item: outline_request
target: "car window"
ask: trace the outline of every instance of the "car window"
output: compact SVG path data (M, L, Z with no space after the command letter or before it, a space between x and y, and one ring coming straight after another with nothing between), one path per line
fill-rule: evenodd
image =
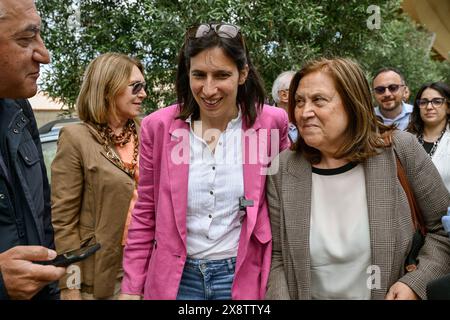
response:
M52 141L42 142L42 148L44 160L47 172L48 181L50 182L51 180L51 164L56 154L57 146L57 141L56 140Z
M57 142L60 130L62 127L80 122L79 118L73 118L69 119L56 120L51 121L39 128L42 150L48 178L49 184L51 181L51 164L53 161L56 154L57 148Z

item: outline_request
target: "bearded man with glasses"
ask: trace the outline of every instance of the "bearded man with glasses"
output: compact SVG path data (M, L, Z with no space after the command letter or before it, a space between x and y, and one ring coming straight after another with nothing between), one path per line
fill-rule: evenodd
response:
M376 114L382 119L385 125L396 124L398 129L405 130L409 122L410 116L413 110L413 106L403 101L404 95L407 88L403 74L398 69L387 67L389 68L382 68L376 72L372 82L373 94L378 106L375 110Z

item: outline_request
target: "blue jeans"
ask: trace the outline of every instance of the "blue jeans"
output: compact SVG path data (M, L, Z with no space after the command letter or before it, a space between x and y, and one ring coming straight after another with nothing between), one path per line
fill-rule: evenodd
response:
M187 258L180 283L177 300L231 300L231 288L234 277L236 258L232 258L219 260L211 260L193 259Z

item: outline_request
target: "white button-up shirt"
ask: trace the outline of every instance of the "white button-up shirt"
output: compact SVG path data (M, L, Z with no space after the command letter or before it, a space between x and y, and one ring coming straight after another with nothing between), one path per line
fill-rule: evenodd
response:
M190 159L188 188L187 221L187 253L190 258L215 260L236 257L241 229L241 222L244 212L239 210L239 198L244 196L242 154L242 119L240 111L237 117L229 122L225 130L220 135L213 154L205 140L194 133L190 125ZM190 118L185 121L191 124Z

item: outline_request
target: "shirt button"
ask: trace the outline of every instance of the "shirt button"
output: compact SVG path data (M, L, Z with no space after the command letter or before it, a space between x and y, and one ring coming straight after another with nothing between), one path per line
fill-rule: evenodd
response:
M212 218L212 215L210 213L209 218Z
M4 194L0 194L0 199L3 199L1 200L5 199L6 196Z
M219 142L220 147L222 144L222 142Z
M213 165L212 170L215 170L215 167Z
M213 195L215 193L212 191L210 191L210 194Z
M20 132L16 129L13 129L13 131L16 135L17 134Z

